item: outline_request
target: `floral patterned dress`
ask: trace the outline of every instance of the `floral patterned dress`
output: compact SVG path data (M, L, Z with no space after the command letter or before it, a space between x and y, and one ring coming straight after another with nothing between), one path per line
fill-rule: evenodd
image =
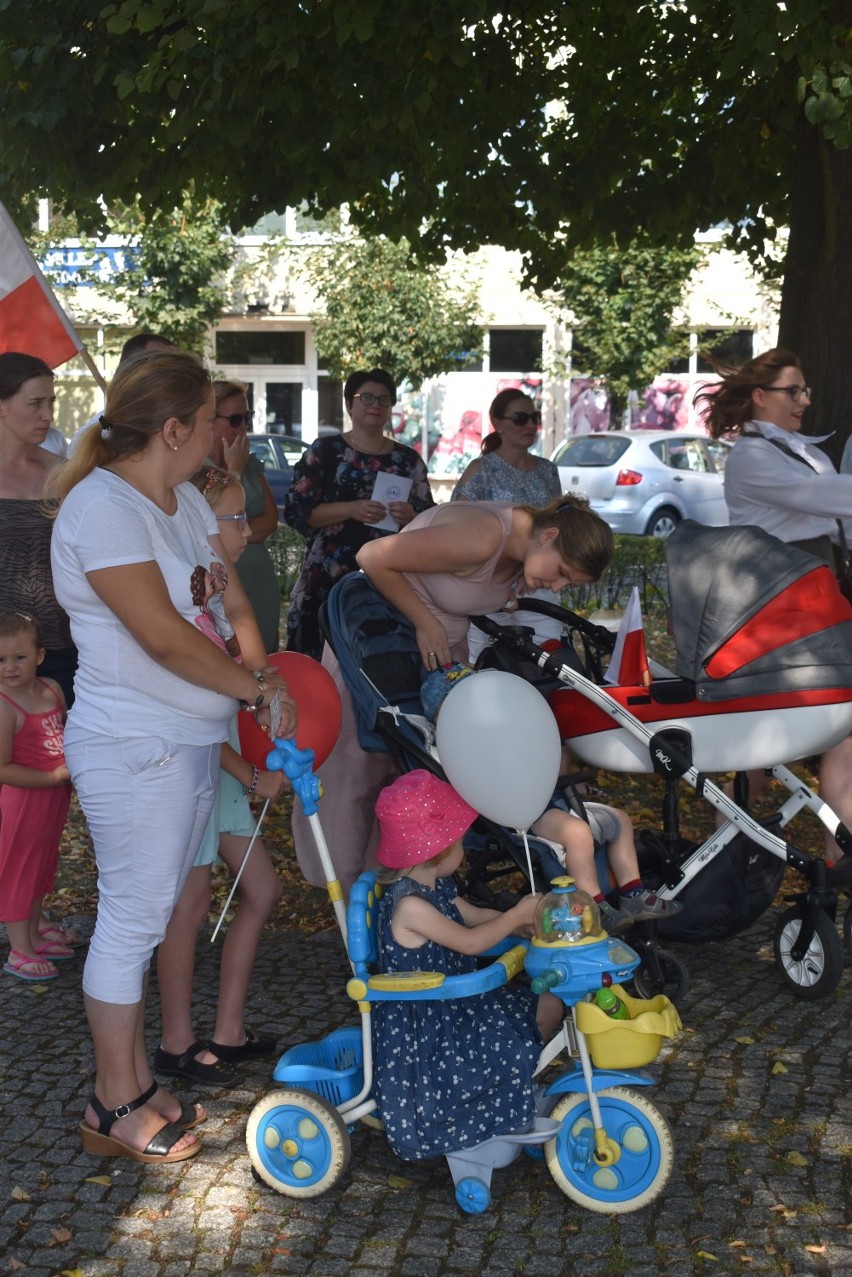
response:
M454 1001L379 1002L373 1012L374 1091L390 1145L396 1154L406 1160L420 1160L471 1147L491 1137L525 1130L534 1119L533 1074L543 1045L535 1019L536 999L528 988L504 987L485 994ZM400 946L393 937L391 921L395 906L406 894L419 894L446 916L465 925L454 901L457 891L451 878L439 879L433 891L405 876L385 888L378 915L377 934L380 967L383 972L426 970L455 975L475 970L476 960L429 941L415 950Z
M359 452L341 436L324 438L310 445L294 468L294 479L285 503L284 520L306 538L305 559L290 597L287 648L320 659L323 645L318 619L319 610L338 579L357 568L356 557L358 550L368 541L394 533L372 528L354 519L320 528L309 528L308 517L320 504L363 500L371 497L377 473L381 471L410 478L413 482L408 500L416 514L434 505L425 465L417 451L396 441L391 451L379 454Z

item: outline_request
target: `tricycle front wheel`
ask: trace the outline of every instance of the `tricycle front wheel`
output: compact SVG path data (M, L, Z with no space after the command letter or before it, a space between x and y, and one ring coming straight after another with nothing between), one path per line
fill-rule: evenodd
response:
M588 1097L585 1093L564 1095L555 1105L549 1116L562 1120L561 1130L544 1148L549 1170L559 1188L570 1198L590 1210L602 1213L626 1213L640 1209L654 1200L661 1193L671 1174L674 1154L673 1139L667 1122L651 1102L642 1095L626 1088L616 1087L596 1093L603 1126L614 1158L603 1165L595 1157L594 1127Z
M295 1197L309 1197L321 1195L339 1181L347 1170L351 1155L351 1146L347 1126L336 1109L316 1094L296 1088L288 1088L271 1093L256 1104L249 1117L246 1133L246 1142L250 1158L257 1173L268 1185L285 1195Z

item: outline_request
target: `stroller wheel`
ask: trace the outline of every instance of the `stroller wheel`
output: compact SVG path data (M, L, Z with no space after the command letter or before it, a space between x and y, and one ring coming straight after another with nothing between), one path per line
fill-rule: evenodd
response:
M690 987L690 975L687 967L681 960L667 950L653 946L644 946L638 950L642 958L642 965L633 973L633 986L636 996L643 999L649 999L660 994L665 994L677 1006L681 1005Z
M799 958L793 953L803 924L802 908L793 905L779 916L774 929L774 947L775 961L788 985L803 999L816 1000L829 996L839 984L843 969L843 947L834 923L822 909L816 914L813 937L805 954Z
M295 1087L271 1093L255 1105L247 1123L246 1142L250 1158L257 1173L268 1185L285 1195L296 1197L318 1196L338 1182L347 1170L351 1154L350 1138L346 1125L336 1109L316 1094Z
M552 1110L551 1117L563 1121L560 1131L545 1147L547 1164L554 1181L569 1198L590 1210L601 1213L626 1213L640 1209L656 1199L663 1190L671 1174L674 1154L672 1136L666 1120L645 1096L624 1087L614 1087L596 1093L611 1157L604 1164L595 1158L595 1132L587 1093L567 1094L560 1098Z

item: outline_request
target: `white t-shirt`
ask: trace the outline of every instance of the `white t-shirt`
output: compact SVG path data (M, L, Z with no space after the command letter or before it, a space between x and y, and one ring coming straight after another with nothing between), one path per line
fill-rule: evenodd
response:
M57 599L70 617L72 636L80 654L71 719L78 726L113 738L155 736L182 744L209 744L223 740L238 704L231 698L192 684L153 661L93 590L85 574L94 570L152 561L158 565L175 609L192 625L201 610L192 601L191 577L196 569L208 570L217 557L208 540L217 530L217 521L202 495L188 482L175 488L179 509L170 516L114 473L97 467L71 491L61 506L54 528L51 551L53 581Z

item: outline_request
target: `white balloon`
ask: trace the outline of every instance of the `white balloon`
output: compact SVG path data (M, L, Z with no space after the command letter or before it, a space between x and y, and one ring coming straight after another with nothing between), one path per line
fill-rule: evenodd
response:
M519 675L487 669L459 682L448 694L438 714L436 737L440 761L450 783L473 808L496 823L520 830L526 830L543 813L554 792L560 768L560 738L555 718L543 696Z

